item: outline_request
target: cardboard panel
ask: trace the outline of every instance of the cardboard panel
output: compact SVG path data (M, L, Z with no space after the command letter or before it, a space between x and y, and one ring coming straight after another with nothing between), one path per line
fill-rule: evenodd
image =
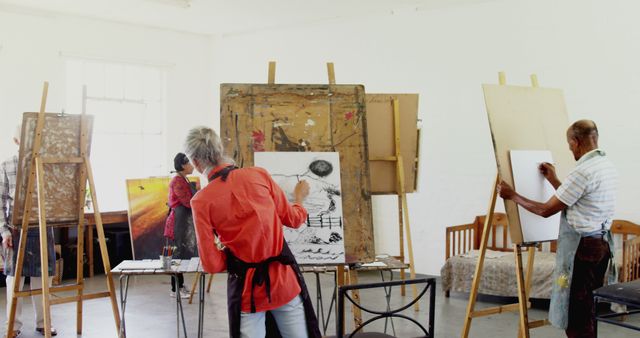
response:
M78 205L80 201L79 191L80 169L82 164L44 164L44 180L45 208L47 223L77 222L78 216ZM79 157L81 153L80 145L81 125L81 115L61 115L54 113L46 113L40 152L41 158L60 158ZM23 117L17 179L12 224L19 226L22 222L28 178L31 167L33 146L38 113L24 113ZM37 224L39 212L36 185L34 190L29 224ZM86 155L90 155L93 116L86 115L87 123L86 134L88 138L87 147L84 151Z
M364 87L360 85L309 85L287 84L272 85L260 84L221 84L221 136L226 154L234 158L238 166L246 167L254 165L253 152L268 151L294 151L339 152L340 157L342 184L344 211L344 226L346 262L362 262L373 261L375 257L374 247L368 153Z
M417 181L418 137L417 123L419 94L366 94L366 108L369 149L369 158L395 156L394 121L392 103L392 98L399 99L400 115L400 133L401 153L403 157L405 188L405 192L410 193L415 191ZM370 161L371 188L373 194L397 194L396 166L394 162L380 161Z
M514 184L509 156L509 150L548 150L552 153L560 179L564 178L574 164L566 139L566 130L570 125L562 91L558 89L525 87L521 86L491 85L483 84L485 100L492 136L498 172L501 178L510 184ZM517 244L523 242L523 238L517 205L510 201L505 201L505 208L508 218L512 242Z

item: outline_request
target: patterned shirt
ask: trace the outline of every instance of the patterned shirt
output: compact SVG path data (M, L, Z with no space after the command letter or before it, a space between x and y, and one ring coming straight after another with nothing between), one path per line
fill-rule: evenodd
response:
M0 165L0 203L1 201L0 209L2 212L0 216L0 234L4 236L10 232L10 225L12 214L13 203L16 186L18 161L18 157L14 155L1 164Z
M618 173L614 166L607 158L605 152L599 149L595 149L583 155L577 162L575 169L570 172L568 176L556 192L557 198L567 206L566 213L567 222L581 234L586 234L603 229L610 229L614 213L618 181Z

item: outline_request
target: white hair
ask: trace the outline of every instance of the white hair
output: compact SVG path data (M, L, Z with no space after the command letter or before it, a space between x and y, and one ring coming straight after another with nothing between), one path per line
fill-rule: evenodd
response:
M223 163L232 163L234 162L223 155L223 147L220 138L214 130L207 127L201 126L193 128L189 131L184 146L185 153L190 160L195 160L205 167L211 169Z

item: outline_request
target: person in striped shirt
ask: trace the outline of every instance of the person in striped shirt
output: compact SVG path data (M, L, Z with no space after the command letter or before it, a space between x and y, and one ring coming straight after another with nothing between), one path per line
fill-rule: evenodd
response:
M593 290L602 286L612 252L609 243L610 235L609 231L614 214L618 180L617 171L604 152L598 148L598 130L596 124L589 120L581 120L572 124L567 131L567 141L576 161L576 166L562 183L558 178L552 165L546 162L539 166L540 171L556 190L555 195L543 203L530 200L520 195L502 180L499 186L500 197L513 201L533 213L545 217L561 212L564 224L568 224L567 231L563 231L562 223L558 243L558 254L556 266L556 275L560 276L556 282L559 288L565 285L565 295L568 299L568 307L563 301L552 298L550 312L550 320L554 325L565 329L566 337L595 337ZM568 267L564 275L557 270L562 267ZM575 252L575 256L571 257L571 252ZM555 317L554 311L560 315Z
M18 253L14 251L19 247L20 230L11 226L11 221L13 210L13 202L16 186L18 163L18 156L15 154L0 164L0 235L2 239L2 248L1 252L4 262L4 273L6 277L6 321L4 325L8 325L9 316L14 287L14 283L19 283L19 290L24 289L25 277L30 277L30 289L38 289L42 288L39 233L38 229L32 228L27 231L22 276L18 281L15 277L15 266ZM38 295L31 296L35 320L35 330L40 334L44 335L44 317L42 303L42 297ZM53 272L55 264L54 239L53 227L47 228L49 285L51 285ZM22 318L22 299L18 298L15 315L13 336L8 338L19 337L23 326ZM21 126L17 126L13 140L16 145L20 146ZM57 335L56 329L51 327L51 336Z

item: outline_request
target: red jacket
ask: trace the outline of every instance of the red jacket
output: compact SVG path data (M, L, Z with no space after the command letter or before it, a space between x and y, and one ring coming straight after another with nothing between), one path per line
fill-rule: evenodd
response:
M174 239L175 216L173 208L174 208L180 205L191 209L191 200L193 196L189 182L183 177L177 174L170 182L169 187L168 204L171 209L170 213L165 222L164 236L172 240Z
M205 272L216 273L226 270L225 254L216 247L214 240L214 229L221 242L233 252L235 256L245 262L256 263L280 254L284 242L283 225L297 229L307 219L307 212L301 205L289 203L284 192L272 179L268 172L262 168L252 167L232 171L225 182L220 179L213 180L191 200L200 258ZM299 294L301 290L292 267L275 262L269 265L271 284L271 303L267 298L265 285L255 286L254 297L257 312L262 312L277 308L289 302ZM255 269L249 269L246 276L242 299L242 312L250 312L251 283ZM228 166L224 164L214 169L209 175L214 174Z

